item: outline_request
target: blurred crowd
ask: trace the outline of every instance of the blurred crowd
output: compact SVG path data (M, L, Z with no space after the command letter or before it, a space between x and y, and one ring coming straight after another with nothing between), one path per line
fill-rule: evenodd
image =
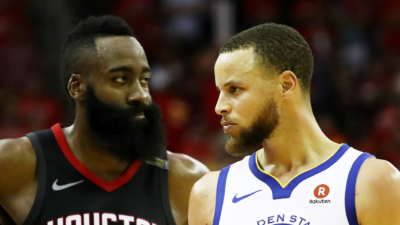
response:
M0 0L0 139L19 137L28 132L48 128L58 122L66 126L72 124L74 108L68 101L58 75L59 58L61 46L67 34L78 21L90 15L112 14L124 18L133 29L136 37L145 49L152 70L151 93L154 101L162 107L164 124L168 135L168 147L170 151L188 154L204 162L213 170L240 159L230 157L224 152L225 136L220 125L220 117L215 114L214 109L219 94L215 87L213 68L220 46L229 36L253 26L268 22L282 23L294 27L306 38L313 52L315 64L311 95L313 109L318 122L328 137L337 142L346 143L360 150L372 153L379 158L388 160L400 169L400 1L393 0L213 0L19 0Z

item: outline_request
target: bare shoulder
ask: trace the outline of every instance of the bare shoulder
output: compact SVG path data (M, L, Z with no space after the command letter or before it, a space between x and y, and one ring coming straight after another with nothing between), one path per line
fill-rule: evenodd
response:
M198 206L202 206L210 204L213 207L216 199L216 192L218 180L220 172L221 171L215 171L213 172L208 173L195 183L195 184L192 189L190 199L190 205L195 208L198 208Z
M196 183L192 189L190 197L189 208L189 225L202 225L206 224L213 225L213 219L215 210L216 194L216 190L220 171L214 171L216 172L211 172L207 174L198 181Z
M169 194L171 207L173 215L177 225L187 224L188 218L188 208L190 192L195 182L198 180L208 172L209 172L208 168L200 162L186 155L168 152L169 168L169 186Z
M0 140L0 185L0 199L2 199L5 195L9 195L10 192L19 190L16 188L25 182L35 177L36 161L36 156L33 148L28 138L23 137L16 139L8 139Z
M22 168L28 167L33 165L36 166L36 156L32 145L30 141L27 137L22 137L17 139L8 139L0 140L0 174L7 174L14 171L18 171L21 167Z
M4 139L0 140L0 151L2 152L12 149L10 150L16 151L25 149L29 148L33 149L32 145L28 138L26 137L20 137L22 138L10 139Z
M206 174L209 170L206 166L197 160L191 157L184 154L173 153L171 152L167 152L169 163L170 169L170 173L169 175L176 178L181 178L187 180L196 180L196 181Z
M378 224L400 224L400 199L400 172L390 163L384 160L381 160L372 158L365 161L361 168L357 179L356 190L356 207L358 219L361 225Z
M220 172L221 171L214 171L208 173L195 183L195 184L192 190L192 194L195 195L203 195L208 194L216 196L214 195L216 194L212 191L216 191L217 184ZM213 193L209 193L210 192L211 192Z

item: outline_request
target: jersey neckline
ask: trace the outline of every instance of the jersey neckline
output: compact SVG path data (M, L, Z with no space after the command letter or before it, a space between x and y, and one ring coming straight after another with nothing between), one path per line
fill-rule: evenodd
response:
M106 181L99 177L88 169L73 153L71 149L66 140L65 136L63 132L60 123L54 125L51 129L61 150L67 159L72 165L76 169L84 176L89 180L107 192L111 192L117 189L127 183L136 173L141 164L141 161L137 161L133 162L125 172L119 177L111 181Z
M296 186L305 180L327 169L339 160L343 155L350 147L346 144L342 144L334 154L329 158L318 165L312 168L302 172L298 174L289 181L284 185L274 176L264 171L259 167L257 158L258 154L261 150L258 151L252 154L249 160L249 167L254 176L255 176L270 187L273 194L273 199L290 198L291 194Z

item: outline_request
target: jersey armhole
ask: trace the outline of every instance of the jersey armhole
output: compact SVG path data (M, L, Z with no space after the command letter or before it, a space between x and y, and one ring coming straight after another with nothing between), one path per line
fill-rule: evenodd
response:
M34 202L28 215L23 224L24 225L34 224L42 208L43 203L46 190L46 167L45 158L42 146L36 134L34 133L30 133L26 135L30 140L35 151L37 162L37 167L36 171L37 175L37 188Z
M227 176L231 165L229 165L221 170L219 175L216 192L216 196L215 211L213 221L213 225L219 225L222 209L224 200L226 183Z
M160 173L160 178L161 186L160 184L161 199L163 206L166 221L167 225L176 225L176 223L172 213L172 211L169 198L168 176L169 166L168 167L169 162L167 157L166 150L163 156L163 160L166 166L165 167L161 167L158 165Z
M347 181L345 195L345 208L347 217L349 224L350 225L359 225L357 216L356 212L355 201L355 196L356 182L359 171L361 167L365 161L366 160L374 156L368 153L362 153L355 161L351 167Z

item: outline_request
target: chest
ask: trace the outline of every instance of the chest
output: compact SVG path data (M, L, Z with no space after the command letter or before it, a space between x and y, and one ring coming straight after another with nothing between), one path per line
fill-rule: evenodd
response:
M53 138L50 132L38 134L41 144L33 144L38 158L37 189L33 205L24 224L71 225L112 225L116 224L149 225L171 224L171 211L169 207L168 191L168 171L159 167L151 165L142 161L137 161L131 164L123 174L115 180L109 181L103 180L90 171L80 162L73 155L69 148Z
M256 178L252 179L247 178L240 181L236 179L228 179L226 184L225 197L222 211L221 224L304 224L348 224L346 214L345 203L346 183L347 179L344 177L333 177L333 174L321 173L300 183L295 187L290 185L283 187L276 185L270 186ZM246 183L245 186L240 184Z
M285 225L309 225L313 224L340 225L358 224L355 209L355 183L358 172L363 160L371 156L354 150L347 151L348 145L347 148L342 148L328 160L315 167L297 175L287 183L283 184L276 178L260 169L257 165L255 154L222 170L218 181L217 192L216 212L214 216L214 225L239 224L247 224L262 225L266 224Z

